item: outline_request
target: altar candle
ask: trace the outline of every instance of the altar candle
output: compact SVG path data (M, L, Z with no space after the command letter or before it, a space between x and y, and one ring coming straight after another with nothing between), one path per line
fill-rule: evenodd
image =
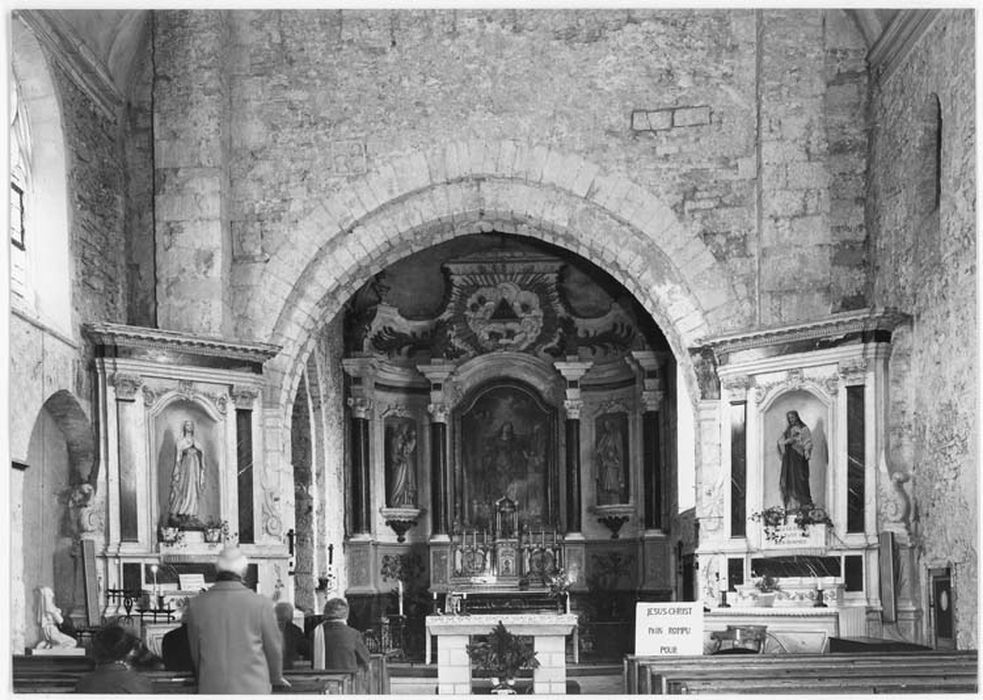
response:
M151 570L153 578L153 592L155 596L158 594L158 581L157 576L158 570L158 566L155 564L151 566Z
M399 609L398 611L400 616L403 616L404 612L403 599L403 583L400 579L398 582L398 601Z

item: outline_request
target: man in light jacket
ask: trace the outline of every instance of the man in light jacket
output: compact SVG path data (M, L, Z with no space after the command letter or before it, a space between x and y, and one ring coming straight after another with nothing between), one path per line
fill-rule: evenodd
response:
M249 589L242 583L249 562L237 548L227 548L220 553L216 563L217 581L212 587L189 601L185 617L192 660L196 669L199 694L271 694L273 685L290 685L282 676L282 637L276 621L273 602Z

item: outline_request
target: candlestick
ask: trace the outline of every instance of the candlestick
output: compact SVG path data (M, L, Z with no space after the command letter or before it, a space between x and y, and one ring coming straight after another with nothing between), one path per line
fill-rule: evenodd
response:
M571 606L569 590L565 592L566 614L570 614L571 612Z
M333 564L333 544L329 544L328 547L328 564L329 566Z
M398 612L401 617L404 613L403 588L403 583L400 579L398 582Z

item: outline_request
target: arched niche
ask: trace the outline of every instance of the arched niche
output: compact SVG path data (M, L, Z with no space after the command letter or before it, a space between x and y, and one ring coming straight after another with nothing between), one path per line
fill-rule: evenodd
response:
M162 398L153 411L151 422L153 452L151 463L156 465L153 500L157 513L155 521L158 526L168 526L170 511L170 501L176 470L182 470L180 448L186 447L185 426L190 423L193 428L194 443L200 452L204 474L204 488L199 491L197 523L187 522L187 526L192 527L203 524L209 520L222 520L225 515L222 508L223 470L226 463L226 432L222 415L211 405L176 393Z
M832 483L829 467L830 455L830 436L832 421L832 405L824 394L806 386L777 393L761 410L762 434L762 504L764 508L784 505L781 488L782 472L782 458L777 445L788 426L787 416L789 412L795 411L809 430L812 444L811 456L808 461L810 490L813 504L826 508L831 503Z
M38 586L50 586L55 594L55 601L65 615L81 616L84 609L82 579L76 547L83 526L78 521L78 492L87 488L86 502L93 497L91 488L96 476L94 470L96 447L91 424L75 397L63 390L51 396L44 404L35 421L29 442L26 468L22 470L20 483L12 479L11 500L12 564L14 627L22 629L24 646L33 647L40 639L34 606L34 589Z

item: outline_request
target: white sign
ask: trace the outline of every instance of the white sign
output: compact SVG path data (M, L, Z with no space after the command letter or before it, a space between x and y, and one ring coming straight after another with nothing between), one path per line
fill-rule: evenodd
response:
M674 602L672 603L637 603L635 628L636 632L635 647L635 655L673 656L688 655L702 655L704 643L704 623L702 602Z
M203 574L178 574L179 580L180 590L185 591L192 591L197 592L208 587L205 581Z

